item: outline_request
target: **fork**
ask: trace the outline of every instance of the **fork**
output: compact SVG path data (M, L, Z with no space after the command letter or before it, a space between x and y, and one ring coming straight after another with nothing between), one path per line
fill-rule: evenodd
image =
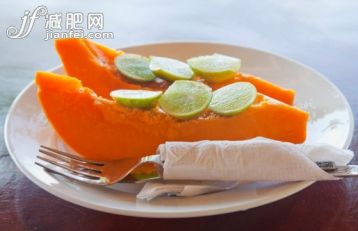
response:
M41 145L38 151L44 155L37 155L37 159L34 163L50 171L67 177L72 179L91 184L100 185L110 185L116 183L140 183L157 179L162 179L163 173L163 163L161 162L159 154L141 157L142 158L133 158L114 161L101 162L88 160L72 154ZM343 177L358 176L358 165L336 166L334 162L330 161L315 162L321 169L337 177ZM136 168L149 163L154 164L156 170L157 176L140 180L130 176L130 175Z
M35 163L45 169L72 179L86 183L105 186L120 182L123 183L138 183L161 178L163 170L163 164L160 160L159 154L146 156L139 158L131 158L114 161L101 162L84 159L76 155L41 145L39 149L40 155L36 155L37 159ZM157 175L153 177L139 180L129 175L135 170L135 169L146 164L154 164Z

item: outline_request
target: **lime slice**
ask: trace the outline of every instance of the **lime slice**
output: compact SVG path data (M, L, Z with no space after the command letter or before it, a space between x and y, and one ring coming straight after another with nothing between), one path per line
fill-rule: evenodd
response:
M214 91L212 100L209 106L210 109L216 113L221 115L228 116L234 115L240 113L246 109L255 101L257 92L255 86L250 83L246 82L238 82L226 86Z
M116 57L114 62L117 68L121 74L130 79L139 82L148 82L154 80L156 77L149 68L149 64L150 62L149 58L140 55L132 54L124 54Z
M194 73L190 67L185 63L178 60L169 58L152 56L150 58L150 64L149 66L151 71L157 76L170 81L181 80L188 80L192 78L194 74Z
M133 170L130 175L131 177L141 181L141 180L145 180L159 177L158 173L157 173L155 165L152 163L146 163L144 164L143 164Z
M197 116L208 107L209 104L212 97L212 92L211 88L204 84L199 82L186 80L177 80L166 90L159 100L159 105L164 111L170 115L179 119L189 119Z
M131 176L135 178L137 180L144 180L154 178L160 177L159 176L156 172L151 172L153 173L131 173Z
M232 57L219 54L214 54L212 55L194 57L187 60L187 62L192 69L193 69L196 74L204 78L210 82L221 82L232 78L235 76L241 65L241 60L237 58Z
M158 99L162 93L161 91L136 90L115 90L110 93L110 96L118 103L125 106L130 107L141 108L145 108L149 107L153 105L154 101Z

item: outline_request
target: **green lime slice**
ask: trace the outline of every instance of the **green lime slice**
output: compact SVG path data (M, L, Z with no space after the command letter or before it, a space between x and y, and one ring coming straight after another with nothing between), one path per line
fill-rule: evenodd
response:
M130 79L139 82L148 82L154 80L156 77L149 68L149 64L150 62L149 58L140 55L132 54L124 54L116 57L114 62L117 68L121 74Z
M219 54L214 54L212 55L194 57L187 60L187 62L192 69L193 69L196 74L204 78L210 82L221 82L233 78L236 74L240 68L241 64L241 60L237 58Z
M115 90L110 93L110 96L118 103L125 106L129 107L142 108L146 108L152 106L157 99L162 95L162 92L160 91L137 90Z
M149 173L136 173L138 172L131 173L131 176L135 178L137 180L144 180L153 178L158 177L160 176L154 171L155 172Z
M250 83L246 82L238 82L223 87L215 91L214 91L212 100L209 106L210 109L216 113L221 115L228 116L235 115L245 110L255 101L257 92L255 86Z
M185 63L178 60L164 57L160 57L152 56L150 58L150 64L149 66L151 71L157 76L170 81L181 80L188 80L192 78L194 74L194 73L187 63Z
M204 84L199 82L186 80L177 80L166 90L159 100L159 104L162 109L167 113L172 116L179 119L189 119L197 116L208 107L209 104L212 97L212 92L211 88Z

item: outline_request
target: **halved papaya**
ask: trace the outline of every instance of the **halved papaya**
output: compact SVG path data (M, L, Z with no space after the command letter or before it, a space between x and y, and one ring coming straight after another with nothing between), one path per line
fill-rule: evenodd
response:
M123 52L112 49L86 39L60 39L55 42L57 51L61 59L67 74L83 81L84 86L91 88L99 95L106 98L110 98L109 93L114 90L121 89L131 89L146 88L154 90L162 90L167 88L170 84L170 82L157 78L156 81L141 84L132 82L121 75L116 69L114 62L114 58L118 55L123 54ZM261 78L255 76L238 73L236 77L228 81L221 83L206 83L214 89L214 90L224 85L239 81L251 82L259 92L288 104L292 105L294 100L295 93L294 90L282 88Z
M240 140L261 136L277 140L299 143L304 142L306 135L307 113L297 108L258 93L256 100L248 109L237 115L229 117L223 117L206 110L199 118L183 121L177 120L156 108L149 110L133 109L120 106L113 101L99 96L92 90L83 86L80 80L68 76L45 72L37 72L36 77L36 83L38 87L38 98L49 121L64 142L84 157L95 160L113 160L132 157L138 157L155 153L158 145L167 141L194 141L207 139L212 140Z
M259 77L242 73L238 73L234 78L224 82L220 83L212 83L210 84L213 89L217 89L229 84L236 82L250 82L256 87L257 91L272 98L276 99L282 102L292 105L294 101L295 93L295 91L291 89L286 89L274 84Z

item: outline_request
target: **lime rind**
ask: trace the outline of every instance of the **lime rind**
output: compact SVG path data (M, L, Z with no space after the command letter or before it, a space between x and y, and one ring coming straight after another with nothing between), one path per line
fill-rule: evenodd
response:
M185 80L177 80L166 90L159 100L159 104L163 111L172 116L179 119L190 119L196 117L206 109L210 103L212 96L212 91L210 87L202 83L193 81Z
M241 66L241 60L237 58L219 54L214 54L212 55L200 56L191 58L187 60L188 65L193 69L196 74L204 78L210 82L222 82L230 79L234 77L239 70Z
M150 69L149 66L150 61L149 58L140 55L134 54L124 54L116 57L114 61L115 65L120 73L129 79L134 81L141 82L146 82L153 81L156 77Z
M211 102L209 106L210 110L211 110L220 115L226 116L230 116L238 114L245 110L255 101L257 93L255 86L250 83L246 82L238 82L226 86L219 89L213 92L213 96Z
M137 180L144 180L153 178L158 177L159 177L158 173L157 173L154 171L150 173L135 173L137 172L131 173L131 176L135 178Z
M118 90L110 92L110 95L117 103L128 107L135 108L147 108L153 106L154 102L162 95L162 92L160 91L137 90L136 90Z
M171 81L180 80L189 80L193 77L194 73L188 64L185 63L175 59L163 57L151 56L150 59L150 63L149 67L152 72L157 76L164 79Z

